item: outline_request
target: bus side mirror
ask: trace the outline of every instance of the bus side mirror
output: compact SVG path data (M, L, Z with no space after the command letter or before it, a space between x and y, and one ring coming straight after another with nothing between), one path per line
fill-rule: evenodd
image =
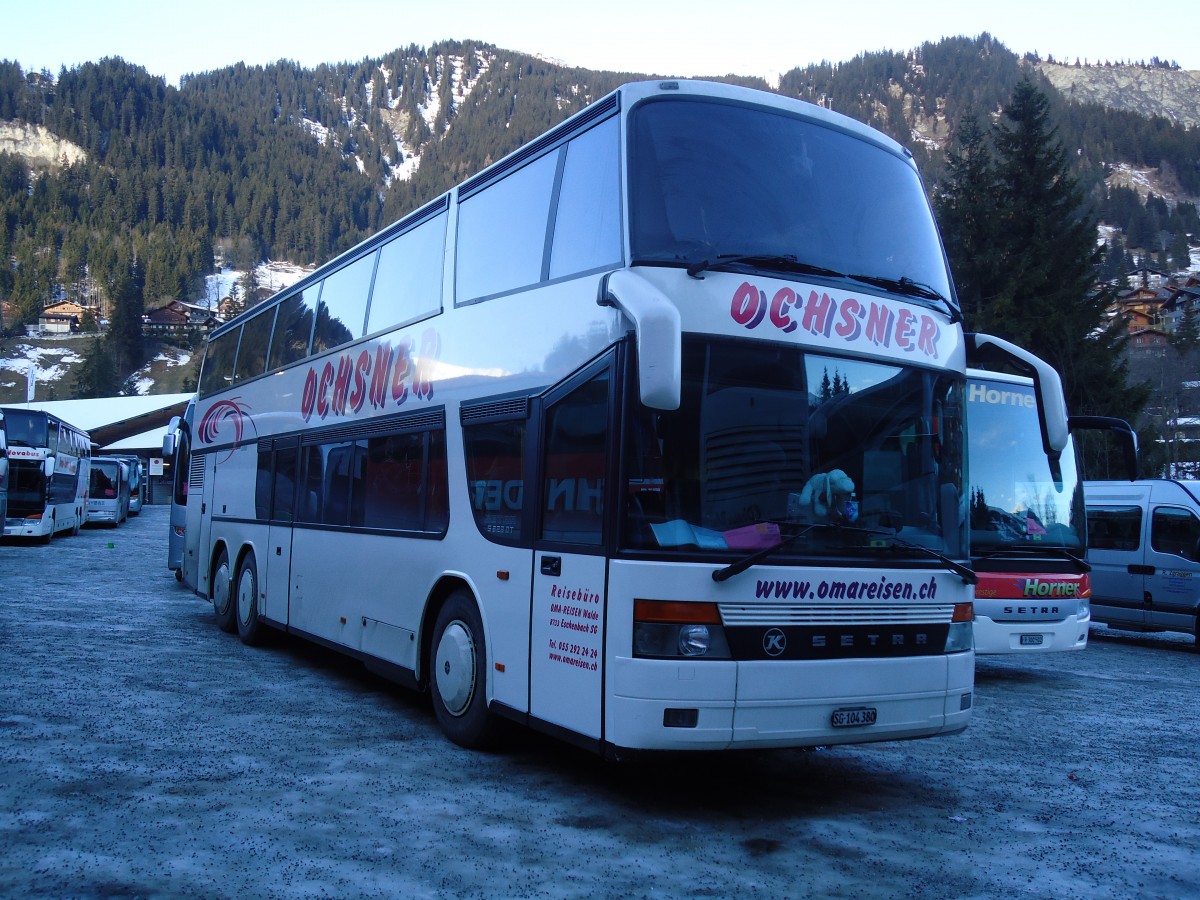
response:
M1068 425L1072 431L1081 430L1106 431L1114 435L1119 442L1129 481L1137 480L1139 464L1139 451L1137 434L1127 421L1117 418L1097 416L1070 416Z
M1068 415L1060 376L1049 364L1015 344L994 336L978 333L967 333L966 338L968 366L991 362L1004 362L1033 379L1042 433L1043 449L1048 457L1057 460L1067 445L1069 438Z
M176 449L178 434L182 420L180 416L173 416L169 422L165 433L163 437L162 448L162 455L165 457L174 457Z
M616 307L632 321L635 330L638 378L641 402L650 409L675 410L679 408L681 396L681 320L678 309L666 295L640 275L624 269L607 274L600 282L598 301L599 305Z

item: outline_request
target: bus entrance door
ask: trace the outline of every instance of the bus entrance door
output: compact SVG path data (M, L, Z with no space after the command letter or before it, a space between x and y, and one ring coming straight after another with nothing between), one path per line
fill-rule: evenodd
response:
M612 483L610 464L615 455L610 445L617 430L610 425L613 372L608 362L602 362L572 379L548 397L541 417L544 452L540 502L543 515L534 557L530 660L530 714L592 738L601 738L604 639L607 557L604 552L604 515L606 490Z

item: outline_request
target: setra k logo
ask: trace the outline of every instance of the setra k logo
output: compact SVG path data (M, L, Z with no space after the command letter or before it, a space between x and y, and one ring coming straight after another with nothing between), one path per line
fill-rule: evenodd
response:
M786 648L786 635L778 628L772 628L764 633L762 642L763 650L768 656L776 657L782 654Z

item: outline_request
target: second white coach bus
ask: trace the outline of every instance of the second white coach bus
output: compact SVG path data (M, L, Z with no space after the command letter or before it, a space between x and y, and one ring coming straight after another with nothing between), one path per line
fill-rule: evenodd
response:
M10 407L3 410L7 434L9 470L8 506L4 523L4 534L10 537L33 538L47 543L58 532L76 533L86 523L91 452L89 433L75 427L52 414L39 410Z
M976 574L974 639L976 654L1015 654L1085 649L1091 620L1090 565L1085 561L1087 538L1083 488L1074 442L1070 440L1059 454L1045 451L1034 383L1032 377L972 369L968 374L967 400L971 561ZM1105 430L1120 436L1126 460L1136 474L1136 437L1124 420L1093 417L1070 417L1071 429Z
M200 378L189 469L183 580L213 602L219 626L255 644L273 627L332 647L431 695L439 725L462 746L486 744L500 715L599 751L796 747L955 734L970 721L974 668L963 427L967 346L1006 346L980 335L965 339L941 243L911 154L867 126L809 104L731 85L671 80L627 85L211 334ZM1066 439L1060 402L1046 424L1059 450Z

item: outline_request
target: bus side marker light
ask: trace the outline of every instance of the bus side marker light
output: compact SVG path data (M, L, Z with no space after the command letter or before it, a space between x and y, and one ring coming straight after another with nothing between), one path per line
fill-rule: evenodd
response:
M509 571L505 570L498 570L496 573L497 578L502 581L507 581L510 577Z
M494 665L497 672L503 673L506 671L505 664L497 662Z

